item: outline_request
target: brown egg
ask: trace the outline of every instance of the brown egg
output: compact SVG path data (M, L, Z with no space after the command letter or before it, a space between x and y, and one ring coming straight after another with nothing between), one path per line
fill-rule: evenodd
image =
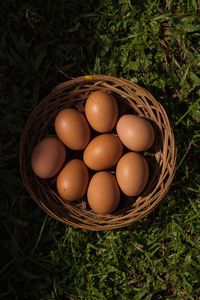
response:
M145 159L141 154L133 152L129 152L122 156L117 165L116 170L116 175L117 181L123 193L128 196L136 196L143 191L147 183L149 175L149 170L147 162Z
M35 147L33 151L31 160L32 168L34 172L38 177L43 178L50 178L56 175L60 170L66 158L66 151L64 145L57 138L53 137L47 137L39 142Z
M89 184L87 194L88 201L89 205L93 211L99 214L103 215L112 213L117 207L119 203L120 199L120 191L118 185L114 176L110 173L105 171L100 171L102 172L97 172L92 178Z
M75 109L67 108L58 113L56 117L55 124L55 129L57 134L60 139L65 145L71 149L76 150L80 150L85 148L88 143L90 139L90 131L88 123L86 119L79 111Z
M85 112L87 119L90 124L92 128L99 132L103 133L111 131L115 125L117 121L118 115L118 107L116 99L110 94L106 92L102 91L97 91L92 93L91 93L86 102L85 107Z
M69 161L62 170L59 174L57 178L57 189L59 194L61 198L68 201L72 201L80 199L85 193L87 188L88 184L89 177L87 168L84 163L80 160L76 159L72 159L74 160Z
M110 168L116 164L121 156L123 151L123 147L118 137L114 135L110 134L102 134L96 137L89 143L84 152L83 159L86 165L90 168L94 170L104 170Z
M155 136L153 128L149 122L143 118L133 115L123 115L119 120L116 127L117 132L120 139L125 146L129 149L133 151L144 151L150 148L153 144Z

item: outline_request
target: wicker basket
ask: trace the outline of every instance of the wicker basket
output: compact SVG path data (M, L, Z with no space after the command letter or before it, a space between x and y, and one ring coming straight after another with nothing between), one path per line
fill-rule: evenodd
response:
M149 92L130 81L113 77L101 75L83 76L62 83L55 87L52 91L34 110L31 114L21 136L19 158L20 156L20 168L22 179L32 198L45 212L54 218L66 224L85 229L94 230L103 230L119 228L126 226L148 215L158 204L163 199L169 188L175 173L176 154L176 150L173 132L165 111L162 107ZM138 115L148 118L152 122L156 135L156 141L151 149L145 154L150 167L150 180L142 195L136 198L126 198L122 199L121 207L112 215L101 216L96 214L89 209L86 200L83 198L80 202L67 203L62 200L56 192L55 184L56 178L46 181L38 178L33 172L30 164L32 151L37 142L45 136L55 134L54 127L54 123L55 117L60 110L67 107L75 107L80 110L84 110L84 103L90 93L97 90L104 90L113 93L117 100L119 105L120 114L134 112Z

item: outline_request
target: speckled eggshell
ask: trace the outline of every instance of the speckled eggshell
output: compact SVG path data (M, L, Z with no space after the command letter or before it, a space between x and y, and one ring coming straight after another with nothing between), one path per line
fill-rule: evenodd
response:
M87 194L88 203L92 210L98 214L107 215L105 214L110 214L115 211L119 204L120 200L120 191L117 183L115 178L110 172L102 171L101 172L97 172L92 178L89 184Z
M69 161L62 170L59 174L57 178L57 189L60 196L63 200L72 201L74 201L80 199L85 193L87 189L89 177L88 170L84 163L80 160L78 159L74 159L70 161Z
M85 113L88 121L92 128L101 133L103 133L111 131L115 125L117 121L118 115L118 107L116 99L109 93L102 91L96 91L92 93L91 93L86 102L85 107Z

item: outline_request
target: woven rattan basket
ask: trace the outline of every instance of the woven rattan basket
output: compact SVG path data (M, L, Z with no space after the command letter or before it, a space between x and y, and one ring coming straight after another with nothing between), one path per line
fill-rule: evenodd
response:
M85 229L94 230L102 230L118 228L126 226L146 216L154 209L167 193L175 173L176 151L174 137L166 112L156 99L145 89L130 81L109 76L99 75L93 76L83 76L62 83L54 88L50 94L37 106L31 114L21 136L19 158L20 156L20 168L22 179L32 198L45 212L54 218L66 224ZM111 215L101 216L96 214L90 210L85 198L78 202L68 203L64 202L57 194L55 184L55 177L50 181L43 180L34 175L30 164L32 151L34 147L41 138L48 135L55 134L54 129L54 123L55 117L60 110L67 107L75 107L82 111L84 110L84 103L90 93L97 90L104 90L112 93L117 99L121 115L125 113L135 113L140 116L147 118L152 124L154 128L156 136L156 140L152 148L145 154L150 166L150 180L142 195L136 198L125 198L121 200L121 205L116 212Z

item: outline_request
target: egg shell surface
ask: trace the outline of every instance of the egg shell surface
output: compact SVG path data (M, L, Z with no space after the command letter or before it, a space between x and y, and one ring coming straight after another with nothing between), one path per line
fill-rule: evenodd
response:
M78 111L78 110L70 108L68 108L59 112L55 120L55 129L58 136L63 143L69 148L73 150L80 150L84 149L87 145L90 139L90 129L87 121L83 114Z
M144 151L150 148L153 144L155 137L154 131L152 125L146 119L139 117L135 115L127 114L128 115L123 115L119 120L116 126L117 133L120 139L125 146L129 149L133 151L140 152Z
M92 93L91 93L86 102L85 107L85 113L88 121L92 128L101 133L103 133L111 131L115 125L117 121L118 115L118 105L116 100L113 96L112 94L102 91L96 91Z
M122 156L117 165L116 170L116 177L120 188L125 195L130 196L136 196L141 193L144 189L148 181L149 175L149 171L148 164L144 156L138 153L133 152L129 152Z
M39 177L44 179L53 177L54 176L58 173L63 165L66 158L66 150L64 146L58 138L54 137L46 137L37 144L34 149L32 154L31 161L32 168L34 173Z
M84 163L80 160L78 159L74 159L70 161L69 161L62 170L59 174L57 178L57 189L60 196L63 200L72 201L74 201L80 199L85 193L87 189L89 178L88 170Z
M115 178L110 172L104 171L100 171L95 174L92 178L89 184L87 194L88 203L92 210L98 214L107 215L105 214L110 214L115 211L119 204L120 200L120 191L117 183Z
M86 165L90 168L94 170L103 170L108 169L115 165L118 161L121 156L123 151L123 147L121 142L117 136L110 134L103 134L96 136L88 145L84 150L83 159Z

